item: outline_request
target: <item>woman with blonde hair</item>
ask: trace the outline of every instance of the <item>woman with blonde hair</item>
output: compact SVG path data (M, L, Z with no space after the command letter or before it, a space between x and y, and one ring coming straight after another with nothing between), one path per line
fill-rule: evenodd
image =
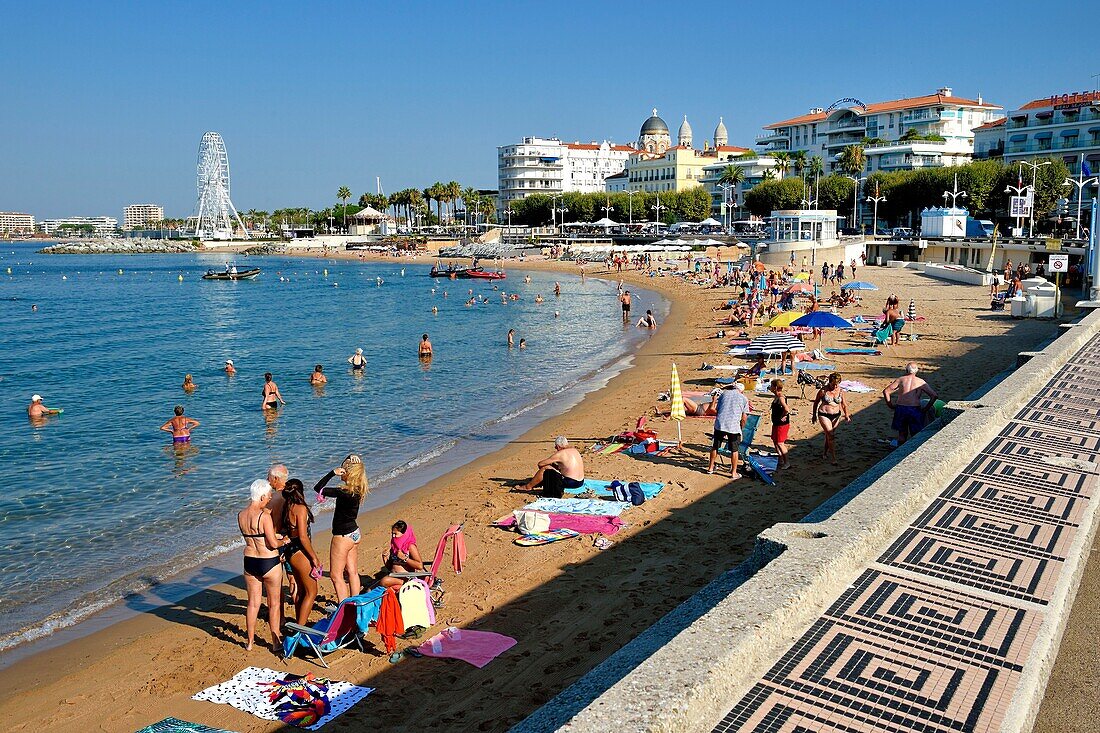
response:
M338 601L360 594L362 586L358 570L357 548L362 535L357 523L357 516L361 501L368 491L364 464L359 456L351 454L343 461L342 465L328 472L314 487L318 495L318 503L329 497L336 499L332 525L332 539L330 545L330 574ZM325 487L333 477L341 477L343 486L338 487Z

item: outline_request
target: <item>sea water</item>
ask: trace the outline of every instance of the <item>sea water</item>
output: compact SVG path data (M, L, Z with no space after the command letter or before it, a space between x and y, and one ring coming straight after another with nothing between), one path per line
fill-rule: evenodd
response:
M464 460L492 450L552 407L554 395L595 384L648 334L621 321L614 282L556 273L514 270L500 283L429 278L429 266L278 257L240 257L238 266L263 268L258 280L238 282L201 281L203 271L224 268L225 255L38 255L29 243L2 243L0 255L0 577L0 650L43 635L184 568L239 545L234 516L247 502L247 486L277 460L310 486L351 451L365 457L374 504L393 498L411 471L458 450ZM176 447L160 429L178 404L201 423L188 446ZM270 371L287 403L275 414L261 410L263 373ZM32 422L24 410L35 392L64 414ZM654 293L636 291L635 316L651 306L661 319L668 306ZM429 364L417 359L417 344L427 332L436 352ZM368 368L355 374L345 359L361 346ZM322 364L329 384L317 389L307 383L315 365ZM230 378L222 371L225 359L234 359L238 374ZM180 388L188 372L199 387L190 394ZM466 307L470 290L489 301ZM507 348L507 329L516 329L516 348ZM500 301L502 291L522 299Z

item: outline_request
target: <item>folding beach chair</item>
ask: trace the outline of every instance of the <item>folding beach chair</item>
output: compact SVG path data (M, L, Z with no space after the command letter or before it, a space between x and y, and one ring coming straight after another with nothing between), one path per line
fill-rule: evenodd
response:
M431 592L433 605L437 608L443 607L444 591L442 587L442 579L438 577L448 542L453 539L452 564L456 574L461 574L462 568L466 558L465 543L463 532L464 523L457 525L451 525L440 539L433 560L424 562L425 567L423 571L391 573L387 576L404 580L418 578L424 580Z
M285 623L286 629L291 632L284 641L284 658L289 659L300 646L312 650L321 664L326 668L329 667L323 656L353 644L363 651L362 638L371 622L377 618L384 589L375 588L357 596L350 597L342 601L332 613L309 627L292 622Z
M894 332L893 323L882 325L884 326L872 333L871 346L878 346L883 345L889 348L893 345L890 342Z

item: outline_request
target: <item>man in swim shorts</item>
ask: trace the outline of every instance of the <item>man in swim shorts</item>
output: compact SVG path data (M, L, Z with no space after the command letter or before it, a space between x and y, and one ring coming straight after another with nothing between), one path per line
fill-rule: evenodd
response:
M190 434L192 429L199 426L200 422L191 418L184 416L184 407L178 404L174 409L174 417L161 426L160 430L171 433L174 444L184 444L190 442Z
M629 323L632 297L629 290L624 290L620 296L619 299L621 303L623 321Z
M570 445L567 437L559 436L555 440L555 452L538 463L535 475L520 488L529 491L537 487L543 488L539 495L548 498L562 498L566 488L580 488L584 481L584 472L583 459L580 453Z
M906 367L906 374L895 380L884 388L882 393L888 407L894 411L892 428L898 432L898 446L902 444L911 436L923 429L926 415L938 398L937 393L922 379L917 376L918 366L911 361ZM922 408L921 399L922 395L927 395L929 399L928 406Z

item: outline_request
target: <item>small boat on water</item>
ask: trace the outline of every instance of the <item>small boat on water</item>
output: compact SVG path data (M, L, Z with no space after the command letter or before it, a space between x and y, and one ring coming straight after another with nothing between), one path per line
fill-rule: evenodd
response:
M253 268L240 270L235 266L227 266L225 270L220 271L211 269L207 271L202 277L203 280L217 280L221 281L230 280L234 281L239 280L251 280L256 278L261 272L261 268Z
M471 279L494 280L502 280L506 278L506 274L502 271L486 271L479 267L466 270L460 277Z
M452 265L446 268L442 268L434 264L429 274L432 278L439 277L464 277L464 273L466 272L466 268L457 268Z

